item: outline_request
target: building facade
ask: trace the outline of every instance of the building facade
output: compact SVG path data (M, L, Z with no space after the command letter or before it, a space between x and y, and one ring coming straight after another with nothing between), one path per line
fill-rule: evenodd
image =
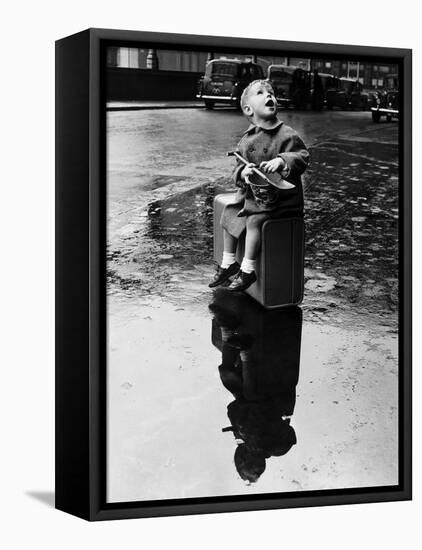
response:
M340 77L352 78L357 80L366 87L371 88L383 87L385 84L385 78L390 74L397 74L398 70L398 66L394 64L383 64L354 61L331 60L321 59L312 59L310 62L310 70L317 70L321 73L330 73Z
M301 67L308 70L317 70L321 73L329 73L339 77L345 77L355 79L368 88L384 87L386 75L398 73L397 65L364 62L306 58L295 58L284 55L276 56L247 56L228 53L220 53L216 54L204 52L165 50L159 50L123 47L109 47L107 54L107 66L114 68L137 69L153 69L163 71L177 71L193 73L203 73L208 59L224 57L228 59L250 59L260 64L265 72L270 64L284 64Z

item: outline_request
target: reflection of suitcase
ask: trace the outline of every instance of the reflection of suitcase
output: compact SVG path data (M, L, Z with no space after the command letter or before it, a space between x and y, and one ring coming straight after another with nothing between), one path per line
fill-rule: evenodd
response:
M278 219L268 220L262 225L262 245L257 261L257 271L258 281L251 286L246 292L266 308L274 308L300 304L303 298L304 274L304 225L302 216L292 216ZM222 259L223 247L223 230L220 224L221 215L225 205L233 199L233 193L219 194L214 198L214 260L220 264ZM239 240L237 255L239 264L243 258L244 246L244 234Z

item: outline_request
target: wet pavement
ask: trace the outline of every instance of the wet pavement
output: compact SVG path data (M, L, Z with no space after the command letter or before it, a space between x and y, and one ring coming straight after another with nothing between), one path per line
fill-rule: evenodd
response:
M214 270L212 259L212 201L216 193L232 189L229 176L233 162L225 153L234 148L246 124L240 113L226 109L212 112L190 109L108 113L108 250L109 361L108 366L109 500L153 499L391 484L397 481L397 377L398 129L397 123L372 124L369 112L280 113L284 121L298 130L310 148L312 161L304 181L306 218L305 297L301 309L301 350L296 362L298 382L287 392L296 397L291 419L280 420L280 396L286 393L281 379L277 396L261 393L249 400L241 386L255 372L255 386L266 389L266 378L283 367L284 355L292 366L292 353L284 346L273 360L254 354L252 362L238 345L228 352L238 354L226 375L237 384L236 392L222 375L222 345L216 345L216 331L228 332L208 306L217 298L206 286ZM293 442L292 429L298 441L281 454L280 442L273 444L270 437L286 433ZM262 341L256 324L255 330L246 329L246 340ZM253 303L242 306L259 317ZM297 323L286 323L286 330L297 330ZM243 326L233 331L242 337ZM266 349L275 347L267 339Z

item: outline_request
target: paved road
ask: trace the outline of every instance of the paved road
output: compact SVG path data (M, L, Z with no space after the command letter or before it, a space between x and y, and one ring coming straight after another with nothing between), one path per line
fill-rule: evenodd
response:
M227 151L233 149L247 125L244 117L234 110L224 109L212 111L194 109L190 110L157 110L108 114L108 165L110 292L127 293L133 288L139 293L158 292L177 299L194 298L210 273L212 261L212 197L217 191L228 189L233 160L225 155ZM391 309L397 282L394 266L397 255L397 184L398 154L397 145L398 123L373 124L369 112L309 112L281 111L280 116L301 134L311 151L311 166L305 177L305 195L307 214L307 270L311 275L318 268L336 279L338 290L345 284L347 297L354 303L371 302L374 309ZM383 288L376 287L368 297L362 289L365 278L382 284ZM308 283L310 296L318 299L318 284ZM194 267L196 271L186 275L186 269Z
M245 118L238 111L223 109L212 111L194 109L180 110L156 110L133 112L108 112L108 187L110 211L113 226L126 210L148 204L152 200L165 197L174 191L190 189L202 182L211 181L229 174L234 161L225 154L234 148L248 124ZM285 122L295 128L304 139L307 145L312 147L324 141L339 138L349 139L357 134L370 139L366 146L370 148L372 135L376 136L375 149L379 142L397 143L397 123L374 125L369 112L353 112L335 111L319 113L290 111L281 111L280 116Z

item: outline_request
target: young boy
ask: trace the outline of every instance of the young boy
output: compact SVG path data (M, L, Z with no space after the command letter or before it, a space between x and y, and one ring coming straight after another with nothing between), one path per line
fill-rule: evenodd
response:
M265 220L280 217L291 211L299 212L303 211L303 195L301 177L309 162L309 154L304 143L295 131L277 118L277 102L272 88L268 81L256 80L249 84L242 94L241 105L243 113L251 123L238 145L238 153L249 162L246 166L239 161L233 173L235 185L239 188L233 202L225 207L221 220L224 233L224 246L223 259L209 287L217 287L234 275L236 276L228 288L235 291L245 290L257 280L255 270L256 258L260 248L261 227ZM271 185L264 187L254 184L253 165L269 176L277 172L287 181L296 186L289 190L283 190ZM246 230L244 259L239 267L235 257L238 238Z

